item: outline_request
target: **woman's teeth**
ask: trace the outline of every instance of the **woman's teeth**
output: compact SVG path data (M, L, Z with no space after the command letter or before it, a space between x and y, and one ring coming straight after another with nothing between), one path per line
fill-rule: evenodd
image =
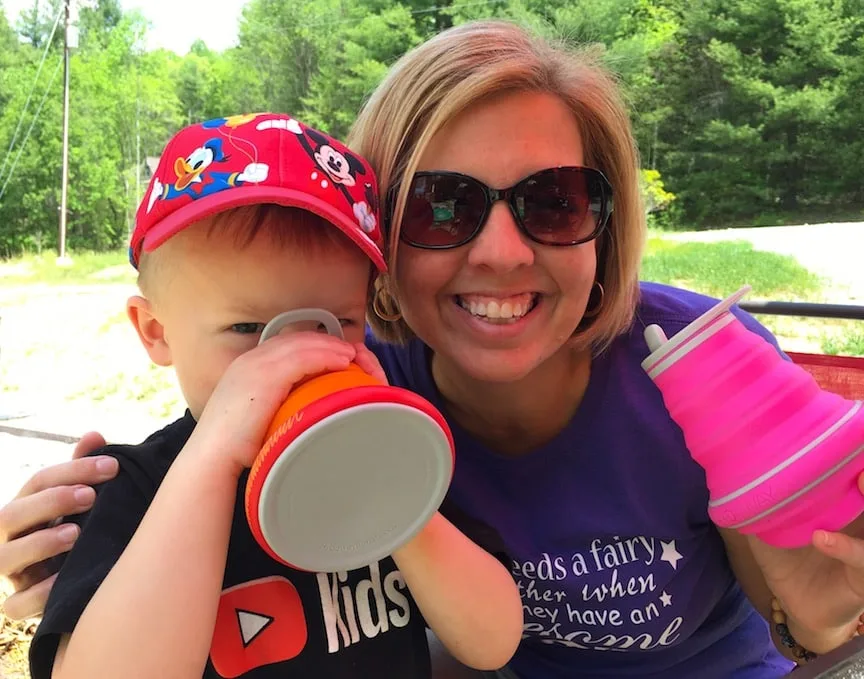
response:
M489 321L499 323L514 322L528 313L536 304L538 296L536 293L525 293L520 295L504 298L496 298L474 295L458 296L458 304L474 316Z

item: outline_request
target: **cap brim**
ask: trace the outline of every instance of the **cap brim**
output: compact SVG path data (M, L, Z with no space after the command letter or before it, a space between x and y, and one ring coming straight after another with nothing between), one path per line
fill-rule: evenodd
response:
M383 273L388 270L382 254L372 240L362 234L357 223L325 201L301 191L269 186L252 186L240 187L193 201L171 213L152 227L144 237L141 249L145 252L151 252L167 240L193 223L233 208L257 204L270 203L307 210L323 218L338 228L367 255L379 271Z

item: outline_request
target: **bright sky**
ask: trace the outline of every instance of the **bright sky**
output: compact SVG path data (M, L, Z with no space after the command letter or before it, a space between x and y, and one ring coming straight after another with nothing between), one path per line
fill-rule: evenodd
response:
M152 23L147 40L147 48L168 48L182 55L187 52L192 42L200 38L211 48L218 51L235 44L240 13L247 0L119 0L124 9L137 9ZM0 0L2 6L13 25L22 9L32 7L34 0ZM47 7L48 0L39 0Z

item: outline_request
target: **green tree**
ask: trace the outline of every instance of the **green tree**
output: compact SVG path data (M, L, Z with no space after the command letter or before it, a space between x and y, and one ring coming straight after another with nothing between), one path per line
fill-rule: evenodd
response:
M850 12L850 3L834 0L740 0L734 3L708 0L695 7L687 2L678 10L682 28L676 49L665 56L657 79L673 113L665 120L661 132L664 152L658 164L689 219L706 225L753 219L777 221L809 212L823 213L845 208L835 203L837 186L834 147L838 142L838 106L848 92L849 71L861 60L861 17Z
M303 117L306 122L326 130L337 137L345 137L363 102L385 75L391 63L420 41L414 20L407 8L398 4L333 27L335 33L329 35L325 44L319 46L319 69L310 82L308 95L303 98ZM363 9L359 3L355 9L355 18Z

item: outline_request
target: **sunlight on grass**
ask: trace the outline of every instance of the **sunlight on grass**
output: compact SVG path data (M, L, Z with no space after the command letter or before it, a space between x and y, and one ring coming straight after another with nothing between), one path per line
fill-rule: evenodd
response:
M135 283L136 274L128 261L126 250L100 253L88 252L70 252L71 265L58 265L56 252L46 251L39 254L31 254L15 259L0 261L0 286L8 287L26 284L49 284L78 285L108 283Z
M113 330L118 325L129 323L129 319L125 309L115 313L104 320L98 329L97 333L102 334L107 333Z
M824 337L822 343L822 351L827 354L834 355L864 356L864 330L860 330L861 324L859 322L856 328L847 328L843 331Z
M719 298L726 297L746 283L753 287L747 299L767 299L783 301L822 301L824 288L831 284L801 265L792 257L756 250L749 243L740 241L725 241L705 243L664 240L660 232L651 232L641 270L643 279L678 286ZM864 333L861 322L838 320L759 315L758 320L776 336L781 345L788 350L859 356L864 356Z
M682 287L716 297L726 297L747 283L753 287L749 299L763 298L790 301L819 299L823 284L821 278L803 267L792 257L754 250L749 243L739 241L708 243L669 241L653 236L648 242L642 270L642 279Z
M864 356L864 336L861 332L862 322L849 320L763 315L756 315L757 320L772 332L784 349L790 351L801 351L807 353L821 353L837 355Z

